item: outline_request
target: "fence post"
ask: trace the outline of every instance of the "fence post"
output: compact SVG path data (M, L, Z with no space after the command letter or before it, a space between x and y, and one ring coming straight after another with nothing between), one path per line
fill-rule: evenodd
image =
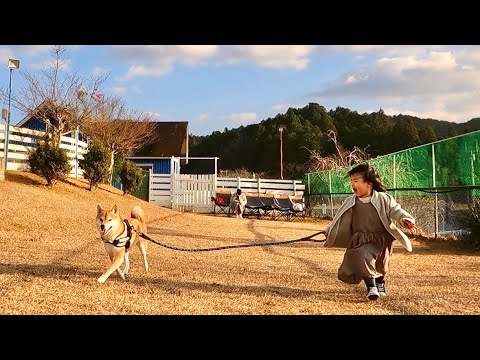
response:
M296 196L296 180L295 179L291 180L293 181L293 188L294 196Z
M0 181L4 181L5 180L4 169L4 158L0 158Z
M151 192L152 184L152 170L153 169L149 168L149 177L148 198L149 203L151 202L151 198L152 190Z
M333 197L332 192L332 179L331 170L328 171L329 177L329 187L330 199L331 209L331 213L332 219L334 216Z
M397 155L393 154L393 179L394 195L395 199L397 194L396 190L397 186L396 181L396 156Z
M175 173L172 172L171 175L171 208L174 209L174 204L176 200L176 177Z
M260 196L261 188L261 179L259 178L257 178L257 191Z
M437 238L438 230L438 194L439 193L435 192L434 211L434 223L435 239ZM432 176L433 188L436 189L436 181L435 164L436 160L435 159L435 150L433 142L432 144Z
M79 128L78 125L75 131L75 178L78 178L78 148L79 144L78 143L78 138Z
M238 189L242 188L240 186L241 181L240 183L240 177L238 177L237 180L237 189Z

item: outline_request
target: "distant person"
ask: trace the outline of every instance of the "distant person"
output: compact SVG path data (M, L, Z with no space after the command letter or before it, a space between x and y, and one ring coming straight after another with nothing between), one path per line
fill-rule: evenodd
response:
M241 189L237 189L236 193L233 194L230 200L231 211L236 215L236 218L242 218L242 217L247 201L246 195L244 193L243 194Z
M379 296L386 296L385 279L387 274L392 253L392 242L397 239L410 253L413 246L408 238L393 222L416 231L415 219L398 204L393 197L385 192L386 188L377 174L374 168L367 164L360 164L348 172L354 194L346 199L339 209L330 225L326 229L327 234L326 247L346 247L343 261L338 271L338 279L348 284L359 284L363 279L367 288L367 299L372 300L377 300Z

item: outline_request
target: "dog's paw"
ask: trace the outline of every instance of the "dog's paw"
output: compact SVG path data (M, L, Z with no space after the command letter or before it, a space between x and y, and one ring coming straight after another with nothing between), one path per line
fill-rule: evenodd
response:
M102 284L107 280L107 277L106 277L102 275L102 276L99 277L97 281Z

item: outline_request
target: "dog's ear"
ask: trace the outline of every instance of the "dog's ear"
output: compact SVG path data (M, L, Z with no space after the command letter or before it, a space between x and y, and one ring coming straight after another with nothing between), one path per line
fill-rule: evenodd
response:
M103 212L103 208L99 205L97 205L97 214L101 214L99 213Z
M114 205L111 211L112 213L117 214L118 212L118 210L117 205Z

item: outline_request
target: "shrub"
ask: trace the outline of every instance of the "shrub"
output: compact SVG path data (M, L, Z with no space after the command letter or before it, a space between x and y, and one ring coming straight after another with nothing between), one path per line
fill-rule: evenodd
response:
M100 183L108 182L109 178L110 151L100 143L91 142L89 146L88 152L84 155L84 159L79 160L79 167L83 170L83 174L84 178L88 180L90 184L90 191L96 189Z
M115 155L113 168L112 181L118 182L121 183L121 179L120 175L123 165L124 159L124 155L120 153L119 153Z
M69 163L69 160L66 149L62 149L54 144L48 134L46 134L38 138L34 149L29 151L28 156L28 162L30 167L30 171L44 178L47 182L47 186L52 187L53 188L57 181L66 177L71 171L72 167Z
M120 176L122 184L123 190L123 194L129 194L140 186L143 179L143 173L142 169L138 167L131 161L125 160L122 165Z
M466 224L469 230L469 234L462 237L462 244L467 248L475 250L480 250L480 199L474 199L469 205L469 211L466 218Z

